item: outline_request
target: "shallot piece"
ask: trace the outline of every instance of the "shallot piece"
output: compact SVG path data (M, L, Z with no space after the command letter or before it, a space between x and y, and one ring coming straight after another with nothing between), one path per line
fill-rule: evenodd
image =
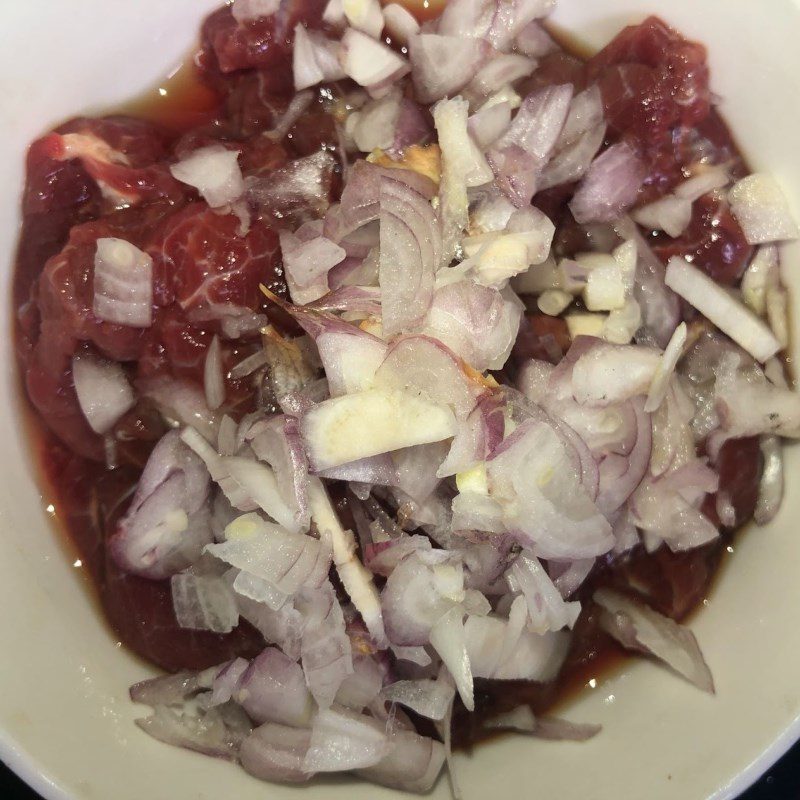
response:
M106 322L136 328L146 328L152 324L153 298L152 257L125 240L116 238L101 238L97 240L94 262L93 297L92 311L97 318Z
M673 257L669 262L666 274L666 285L682 297L762 364L781 350L781 345L767 325L759 319L746 307L733 297L721 286L696 267L679 257Z
M280 6L280 0L236 0L233 4L231 10L233 17L240 23L244 24L276 13Z
M359 30L348 28L341 40L340 62L345 75L366 88L389 86L408 72L409 66L404 59L387 46Z
M298 92L323 82L339 80L344 77L345 73L339 61L340 49L338 43L329 40L320 32L306 29L303 25L299 24L295 28L295 37L293 51L293 66L294 88Z
M609 589L600 589L594 593L594 601L603 608L605 613L601 617L601 626L624 646L653 656L667 665L705 692L714 694L714 685L710 670L704 660L694 635L686 628L646 606Z
M204 380L206 403L212 411L218 409L223 403L225 399L225 384L223 368L221 347L219 337L215 335L208 348L204 368Z
M104 434L111 430L121 417L135 405L135 396L120 364L100 359L88 353L74 356L72 362L72 374L75 388L81 410L93 431L99 434Z
M238 623L239 615L233 595L230 589L221 578L214 576L205 576L181 573L171 577L171 589L173 606L178 624L183 628L211 631L217 633L229 633Z
M408 44L412 37L419 33L420 27L418 22L414 16L403 6L397 3L388 3L383 9L384 24L391 37L402 45Z
M110 553L117 563L128 572L154 579L162 579L183 570L199 558L205 545L212 541L209 509L207 503L209 492L209 475L201 459L181 442L179 431L171 431L162 438L151 453L141 477L132 501L109 543Z
M634 204L639 190L645 179L647 172L644 164L628 143L622 142L610 147L594 160L570 203L570 208L576 220L581 223L613 221Z
M195 188L212 208L220 208L228 205L239 199L244 192L244 182L238 162L239 151L228 149L221 145L210 145L192 152L170 168L172 175L178 180Z
M406 392L394 390L372 389L331 399L312 407L301 420L301 432L313 469L321 470L406 447L449 438L455 434L456 424L452 412L447 408Z
M793 217L787 200L781 188L775 179L768 175L758 173L746 177L735 183L728 194L732 212L743 231L749 244L759 244L797 238L800 233L800 229Z

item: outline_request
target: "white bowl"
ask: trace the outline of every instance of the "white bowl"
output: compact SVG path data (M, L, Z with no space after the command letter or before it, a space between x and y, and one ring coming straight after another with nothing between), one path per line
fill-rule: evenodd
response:
M501 740L456 758L465 800L530 796L580 800L618 797L693 800L732 798L772 764L800 734L800 626L795 623L800 603L800 540L791 521L800 515L800 450L787 452L789 495L779 518L766 529L746 532L694 627L716 679L717 697L708 697L649 663L631 662L622 673L601 681L567 711L570 719L603 723L604 733L584 745L538 742L520 737ZM50 524L36 480L34 462L18 412L19 394L10 344L4 351L0 395L7 412L0 417L0 439L5 445L0 471L0 519L3 528L0 591L0 757L49 800L114 800L295 797L357 800L395 796L388 790L348 781L327 782L298 790L257 782L233 766L162 745L145 736L132 723L142 712L127 700L127 686L152 672L122 649L108 632L70 554ZM144 89L177 65L195 38L203 14L217 5L217 0L73 0L30 0L0 3L3 20L0 35L0 181L7 200L0 205L0 255L5 295L9 292L25 146L46 128L79 111L108 107ZM797 141L800 88L800 8L791 0L770 0L769 4L706 0L561 0L556 20L596 47L609 39L621 26L660 9L669 23L709 46L713 88L722 98L722 109L753 165L777 174L796 209L800 209L800 152ZM796 303L800 298L800 284L794 264L800 249L794 245L785 251L786 274ZM2 307L2 326L10 331L8 302ZM440 781L434 797L448 797L446 780Z

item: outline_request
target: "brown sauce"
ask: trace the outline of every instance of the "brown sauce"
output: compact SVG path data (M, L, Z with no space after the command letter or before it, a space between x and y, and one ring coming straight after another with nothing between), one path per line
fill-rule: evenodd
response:
M173 616L168 585L122 574L106 554L105 543L132 493L149 449L164 430L155 418L139 415L131 439L134 443L117 469L107 469L104 463L77 455L43 423L38 413L26 414L34 462L40 467L44 498L65 538L77 552L78 571L93 587L115 636L134 653L168 670L198 669L224 660L236 654L251 656L260 650L259 636L244 623L231 635L224 636L178 629ZM575 630L571 650L560 678L551 684L476 681L476 715L459 710L454 728L455 743L461 747L486 737L480 726L481 718L528 702L536 713L549 712L587 687L596 688L626 656L598 627L590 596L598 586L608 585L634 592L660 611L681 620L704 604L721 565L732 550L730 533L726 533L715 543L688 553L673 554L664 548L649 556L640 548L612 564L600 563L578 594L585 607ZM190 59L165 81L115 113L140 117L162 127L168 147L190 131L224 126L223 96L202 79L194 59ZM29 355L31 326L36 323L30 292L47 259L61 249L72 224L96 213L88 193L85 205L64 214L25 214L14 281L15 340L22 367ZM721 473L731 496L738 498L740 520L751 518L760 466L757 440L730 442L723 450ZM702 126L702 135L720 157L741 159L725 125L713 110ZM522 357L552 358L552 347L539 350L541 335L535 313L526 321L533 333L518 343ZM653 183L661 187L675 182L685 159L672 151L672 162L664 155L663 170L654 172ZM560 53L546 67L573 80L584 65L576 56ZM319 141L308 130L316 125L296 130L291 147L312 151ZM735 264L723 264L721 279L736 280L745 254L736 251ZM683 153L698 143L688 139L672 143ZM562 242L569 242L569 222L562 220ZM697 235L707 234L710 223L707 213ZM548 342L557 344L559 332L547 329ZM435 16L440 8L426 2L424 10ZM558 210L560 200L555 195L547 200Z

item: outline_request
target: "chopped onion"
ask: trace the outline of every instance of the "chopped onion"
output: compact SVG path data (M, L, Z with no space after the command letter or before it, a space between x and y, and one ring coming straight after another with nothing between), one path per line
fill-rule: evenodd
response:
M668 195L635 210L631 214L632 218L639 224L648 229L663 231L673 238L680 236L688 226L692 217L692 202L686 198Z
M320 32L306 29L302 24L298 23L295 28L295 34L293 50L293 68L294 88L298 92L323 82L336 81L346 76L339 62L340 56L340 49L338 43L329 40Z
M367 768L380 762L389 753L390 745L384 727L379 721L369 717L344 710L320 709L315 716L311 730L310 744L303 763L304 770L311 772L336 772Z
M546 87L530 94L526 97L507 131L495 144L501 149L515 144L535 159L538 166L545 162L553 150L565 124L573 92L572 84L565 84Z
M466 646L470 664L474 676L499 680L530 680L540 682L547 682L556 676L566 656L570 637L565 632L552 632L540 635L520 628L508 647L509 621L490 615L484 617L468 616L465 625Z
M579 559L568 562L567 566L554 579L554 583L564 598L569 598L583 583L589 575L595 563L595 559ZM550 565L551 572L553 569L553 561Z
M290 219L296 214L303 215L309 213L321 215L326 211L330 203L330 189L337 164L332 155L325 151L318 151L312 155L292 160L283 166L269 172L268 176L247 178L247 199L259 210L267 214Z
M674 193L677 196L693 201L706 194L726 186L730 180L728 170L725 165L701 165L696 174L676 187Z
M385 85L397 80L409 71L409 67L405 60L388 47L360 31L348 27L343 37L340 61L345 74L361 86L370 87Z
M177 431L171 431L160 440L149 456L132 501L109 543L110 552L115 561L126 571L154 579L162 579L189 567L200 555L204 546L212 540L208 508L209 476L201 460L183 444Z
M294 783L308 781L314 774L304 769L304 762L310 743L311 731L269 722L255 729L242 743L239 756L243 769L251 775L262 780Z
M380 37L384 22L381 5L377 0L342 0L342 6L346 20L352 27L363 32L376 39Z
M760 441L760 448L764 463L759 484L759 492L756 507L754 513L754 519L758 525L764 525L771 521L775 516L782 503L784 491L784 471L780 440L774 436L763 436Z
M687 329L685 323L681 323L676 330L666 348L650 386L644 410L649 413L654 412L661 404L666 396L671 379L677 365L683 353L683 348L687 339Z
M302 242L297 235L281 231L280 240L286 278L294 303L305 304L318 299L328 292L327 273L336 265L345 259L346 253L340 246L323 236L318 236Z
M277 12L280 6L280 0L235 0L231 7L231 12L236 21L243 24L265 17L271 16Z
M682 297L756 359L763 362L775 355L781 348L780 344L768 327L749 310L706 274L680 257L672 257L668 264L666 274L666 285Z
M606 344L599 344L583 354L576 360L573 370L572 383L574 396L578 403L603 406L622 401L638 395L647 393L661 362L661 355L657 350L640 346L633 346Z
M270 722L294 726L298 728L308 726L312 716L313 700L306 686L302 668L297 663L275 647L266 647L249 665L240 678L232 699L240 704L255 723L260 724Z
M505 429L505 407L500 398L488 392L478 400L475 407L459 425L458 433L454 439L447 457L437 470L437 476L445 477L473 469L493 452L502 440Z
M230 478L244 494L245 503L236 502L229 496L230 503L245 510L253 507L252 502L264 511L273 519L289 531L297 534L302 528L302 521L295 512L282 497L274 471L269 466L247 458L234 456L220 459L219 466L223 478ZM214 478L225 488L221 478Z
M246 437L257 457L267 462L273 468L278 491L283 502L292 511L295 523L290 529L302 531L308 528L309 520L308 497L308 464L299 431L297 419L286 415L277 415L264 422L255 425L247 432Z
M420 27L418 22L414 16L403 6L397 3L390 3L383 7L384 24L388 32L392 39L402 45L408 44L412 37L419 33Z
M505 86L531 74L535 68L536 62L520 54L510 53L497 55L480 68L470 83L468 90L484 96L488 96Z
M551 159L542 172L537 183L537 187L540 191L551 187L575 181L583 177L590 167L605 138L606 126L602 123L581 134L579 138L567 145Z
M387 668L369 655L354 656L353 663L354 672L345 678L338 691L335 700L336 704L360 712L368 706L372 706L381 691Z
M441 658L443 663L454 681L464 707L469 711L474 711L475 705L474 699L473 678L467 648L463 622L464 612L463 607L454 606L449 609L435 622L430 631L429 638L431 644Z
M322 21L327 24L335 28L343 28L346 23L342 0L328 0L322 15Z
M392 390L407 392L422 399L429 399L440 406L452 408L458 418L463 419L472 411L478 396L486 388L483 384L472 381L464 369L464 365L442 342L428 336L415 335L401 338L393 343L375 376L376 385Z
M333 507L327 492L319 479L312 479L309 488L309 500L312 518L322 539L327 536L331 542L334 562L339 578L354 606L361 616L374 642L380 647L386 647L388 643L386 638L379 597L370 572L366 570L356 554L356 543L352 532L343 528Z
M565 122L555 149L559 151L578 140L586 133L604 124L604 111L602 97L599 87L595 83L585 90L575 95L571 100Z
M581 605L577 602L565 602L537 558L523 553L518 557L509 571L507 579L516 591L521 591L526 598L529 617L528 626L534 633L542 634L550 630L554 631L566 628L573 628L581 610Z
M228 373L232 380L237 380L252 374L261 368L267 365L268 359L266 352L263 350L259 350L236 364Z
M511 4L511 8L502 4L489 6L495 9L487 37L492 46L501 51L508 49L512 45L515 36L519 33L532 21L543 17L550 13L555 6L555 0L522 0Z
M307 685L319 707L325 709L331 706L344 681L354 673L352 644L345 627L344 614L330 580L326 580L320 589L310 592L306 589L301 596L300 610L303 621L300 654Z
M178 624L183 628L198 630L206 630L218 633L229 633L238 623L239 615L234 599L228 586L218 577L189 574L174 574L171 579L171 589L173 606Z
M211 208L219 208L229 205L241 197L244 192L244 182L238 162L239 151L228 149L221 145L210 145L191 152L169 168L171 173L177 180L196 188Z
M100 359L87 353L72 357L72 372L75 389L81 410L94 433L104 434L110 431L114 426L135 404L136 400L132 389L120 364Z
M291 596L304 586L318 586L326 576L330 563L330 551L314 538L300 534L292 533L276 525L266 522L255 514L251 513L238 518L226 527L226 542L206 545L206 552L235 567L267 581L286 594Z
M539 558L569 559L586 558L607 552L613 544L610 525L600 513L582 483L580 460L574 450L570 451L553 428L544 421L528 419L519 425L495 452L487 463L490 494L500 502L505 524L525 546L530 547Z
M101 321L138 328L149 327L152 323L153 292L152 279L152 257L123 239L113 238L98 238L94 260L93 295L92 313Z
M208 406L212 411L217 409L224 403L226 390L224 378L221 347L219 337L215 335L207 350L204 368L204 383L206 402Z
M390 335L409 328L418 322L427 312L433 293L435 271L438 267L441 256L441 236L435 213L423 196L401 182L383 179L380 188L380 246L379 279L381 289L383 334Z
M444 748L441 743L428 737L424 737L411 730L405 730L395 727L388 731L389 753L375 765L358 771L359 776L388 787L404 791L425 794L431 790L441 770L445 757Z
M516 49L529 57L538 58L548 54L558 49L556 44L537 21L532 21L523 27L517 35L515 42Z
M594 160L569 205L576 221L580 223L613 221L635 202L639 190L647 174L646 167L631 147L625 141L610 147Z
M219 671L217 666L201 672L189 672L185 671L164 675L138 682L130 687L129 694L132 702L148 705L152 707L182 705L189 699L202 690L208 689L213 685L214 675Z
M480 149L485 149L495 142L509 127L511 119L511 109L508 102L503 102L491 105L487 105L468 118L468 132Z
M449 438L455 434L455 420L450 409L402 391L377 389L333 398L315 406L306 413L301 422L301 430L311 463L316 470L322 470L400 448Z
M165 743L195 751L214 757L235 761L240 743L250 732L249 724L243 714L237 718L237 728L227 725L219 708L212 708L198 716L194 716L163 706L157 706L152 715L146 718L136 720L137 726L150 736Z
M453 97L472 79L484 57L485 45L481 40L423 32L410 38L408 46L410 62L412 67L412 77L417 97L422 103L432 103L445 97Z
M495 183L517 208L525 208L529 206L532 198L536 191L539 165L537 158L524 150L521 146L514 144L502 147L498 146L499 139L487 153L487 159L495 175Z
M484 0L454 0L445 4L438 22L438 29L443 34L468 38L487 38L495 9L494 3L489 3Z
M702 656L695 636L686 628L650 608L608 589L600 589L594 593L594 601L606 611L600 618L601 627L627 648L635 649L653 656L662 661L703 691L714 693L714 685L710 671Z
M665 348L680 320L680 311L678 297L666 286L664 265L655 255L631 219L626 217L616 222L614 226L616 232L626 241L633 240L636 244L638 257L634 288L634 297L639 306L646 331L660 347Z
M757 314L763 317L767 310L767 294L769 289L779 285L779 267L777 246L773 244L759 247L743 275L740 286L744 302Z
M436 720L442 720L454 698L454 688L450 682L440 680L421 679L417 680L401 680L384 687L381 693L381 697L388 701L398 703L429 719Z
M402 98L401 92L397 89L389 92L386 96L368 103L360 109L351 134L357 148L362 152L369 153L376 149L389 150L395 141L395 133L400 113Z
M759 244L797 238L800 232L783 191L775 179L768 175L757 173L748 176L738 181L731 189L728 196L732 213L741 227L748 244Z
M743 376L738 376L732 380L723 382L718 377L715 395L715 406L721 427L727 438L747 436L770 433L793 438L800 438L800 394L790 389L770 384L764 380L750 380Z
M381 601L387 633L391 642L396 645L407 646L417 646L427 644L433 627L454 604L454 600L443 595L437 587L435 566L426 565L419 557L419 551L415 550L401 561L391 573L381 594Z

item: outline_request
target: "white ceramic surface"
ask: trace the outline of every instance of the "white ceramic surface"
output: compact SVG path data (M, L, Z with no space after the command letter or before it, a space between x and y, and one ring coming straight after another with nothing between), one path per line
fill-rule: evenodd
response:
M691 800L719 800L735 796L800 736L800 631L795 612L800 606L800 546L794 521L800 513L800 449L788 452L789 496L778 520L766 530L753 530L743 538L709 605L693 624L716 678L717 697L707 697L648 663L631 664L622 674L599 684L567 712L570 719L604 723L603 735L584 745L537 742L520 737L496 742L457 760L465 800L517 798ZM377 787L338 780L301 789L261 785L232 766L161 745L138 731L131 721L142 712L127 701L127 686L148 672L117 645L102 624L70 558L50 527L18 420L13 360L7 340L0 372L2 458L0 472L0 756L49 800L201 800L305 797L309 800L363 800L396 796ZM216 5L216 0L0 0L0 182L6 197L0 205L0 279L7 295L16 233L24 148L38 133L72 113L116 104L170 72L193 40L204 12ZM800 108L800 10L794 0L738 3L722 0L562 0L556 19L595 46L607 40L620 26L656 9L685 33L709 45L714 90L723 97L722 108L754 165L777 173L796 208L800 210L800 153L796 141ZM795 264L800 248L787 248L785 272L797 302L800 289ZM9 331L8 306L3 303L0 324ZM434 797L449 796L443 780Z

